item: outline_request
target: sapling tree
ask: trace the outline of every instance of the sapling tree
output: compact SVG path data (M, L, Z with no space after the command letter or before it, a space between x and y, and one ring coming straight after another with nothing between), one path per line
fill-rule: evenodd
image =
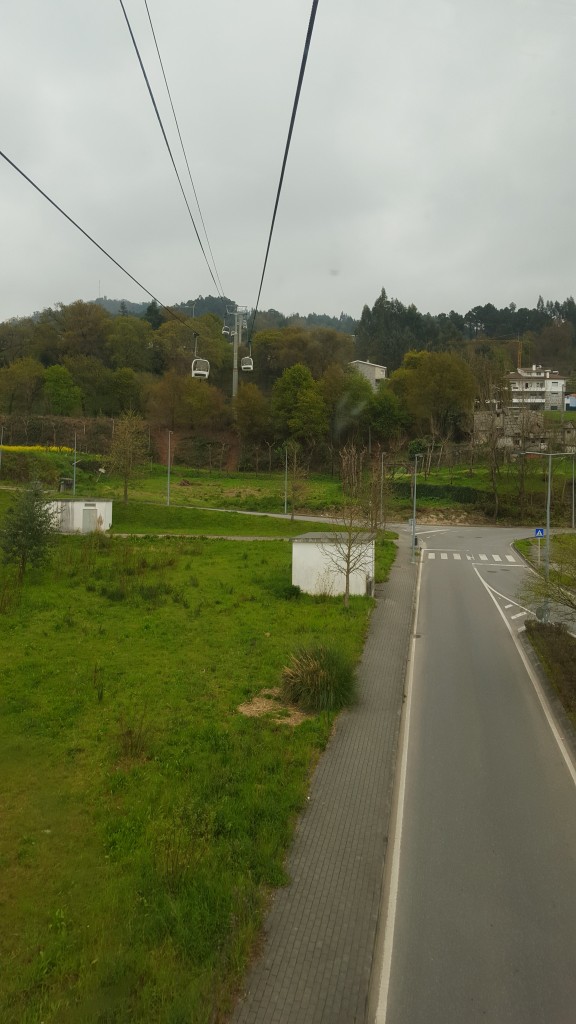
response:
M46 560L51 543L56 532L54 513L45 498L39 482L34 482L21 492L11 507L7 510L0 532L0 543L5 564L16 564L18 573L18 580L21 584L28 565L40 565Z
M350 582L354 574L364 571L367 575L373 571L372 545L368 543L378 515L377 486L377 475L373 473L368 483L364 470L365 450L348 443L340 452L342 483L345 499L336 518L337 526L330 535L328 543L322 546L326 561L334 572L344 577L344 607L349 608Z
M568 534L551 537L550 564L540 557L535 561L532 552L530 556L533 571L522 586L520 598L528 604L538 605L538 617L547 616L552 605L554 609L554 618L573 624L576 608L576 539L573 535Z
M141 417L130 411L123 414L115 423L109 458L109 465L113 472L117 472L123 479L123 499L126 503L128 499L128 484L137 467L143 464L147 458L149 444L144 421Z
M326 544L321 545L326 561L335 573L340 574L344 577L344 607L349 608L351 578L357 573L364 572L368 576L373 570L372 545L368 542L373 539L373 535L367 531L366 511L359 504L349 503L346 507L341 509L338 519L338 525L330 535Z

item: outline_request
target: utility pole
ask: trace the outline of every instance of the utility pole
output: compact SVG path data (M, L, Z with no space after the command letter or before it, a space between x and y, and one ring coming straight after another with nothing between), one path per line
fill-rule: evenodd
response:
M232 398L237 397L238 387L238 354L242 339L242 333L243 325L247 315L248 307L244 306L236 306L235 309L227 309L228 314L234 316L233 349L233 366L232 389Z
M416 506L417 484L418 459L424 460L424 453L416 453L414 457L414 468L413 491L413 505L412 528L411 559L412 563L415 561L416 539Z
M171 437L173 432L170 430L168 430L168 457L167 480L167 499L166 503L169 507L170 503L170 482L171 460Z

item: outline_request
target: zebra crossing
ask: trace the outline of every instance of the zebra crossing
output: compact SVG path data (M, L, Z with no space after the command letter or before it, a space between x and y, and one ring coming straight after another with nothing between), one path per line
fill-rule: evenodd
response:
M474 554L449 551L443 551L424 550L423 554L425 561L465 561L482 564L511 565L522 565L521 560L513 555L509 554L503 556L495 553L489 554L484 553Z

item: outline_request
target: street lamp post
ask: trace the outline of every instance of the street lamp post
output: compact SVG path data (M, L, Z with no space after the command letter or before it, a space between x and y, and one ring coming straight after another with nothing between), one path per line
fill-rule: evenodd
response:
M382 530L383 524L383 503L384 481L384 459L385 453L383 450L381 453L381 463L380 486L380 527Z
M167 505L170 506L170 481L171 459L171 441L172 431L168 430L168 457L167 480Z
M572 453L572 529L574 529L574 453Z
M550 524L551 502L552 459L555 457L566 458L566 453L550 453L547 456L548 462L547 500L546 505L546 537L545 560L545 578L549 579L550 563ZM523 455L542 456L542 452L527 451L519 454ZM574 480L574 458L573 460L573 482ZM574 521L574 503L573 505L573 523ZM574 501L574 491L573 493L573 503Z
M412 550L411 561L415 562L416 533L416 508L417 486L417 476L418 458L423 459L423 453L416 453L414 463L413 503L412 530Z
M548 454L548 460L547 500L546 523L546 579L549 579L550 561L550 518L551 496L552 457L551 453Z

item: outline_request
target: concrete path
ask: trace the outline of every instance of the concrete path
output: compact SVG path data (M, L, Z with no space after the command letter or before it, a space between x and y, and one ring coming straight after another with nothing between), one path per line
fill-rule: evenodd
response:
M334 733L314 775L308 805L301 818L287 866L291 884L277 892L266 922L263 953L247 977L245 992L232 1018L234 1024L365 1024L366 1011L379 912L406 667L412 624L417 565L410 564L410 538L401 532L397 558L388 582L377 588L377 601L359 670L359 704L341 715Z

